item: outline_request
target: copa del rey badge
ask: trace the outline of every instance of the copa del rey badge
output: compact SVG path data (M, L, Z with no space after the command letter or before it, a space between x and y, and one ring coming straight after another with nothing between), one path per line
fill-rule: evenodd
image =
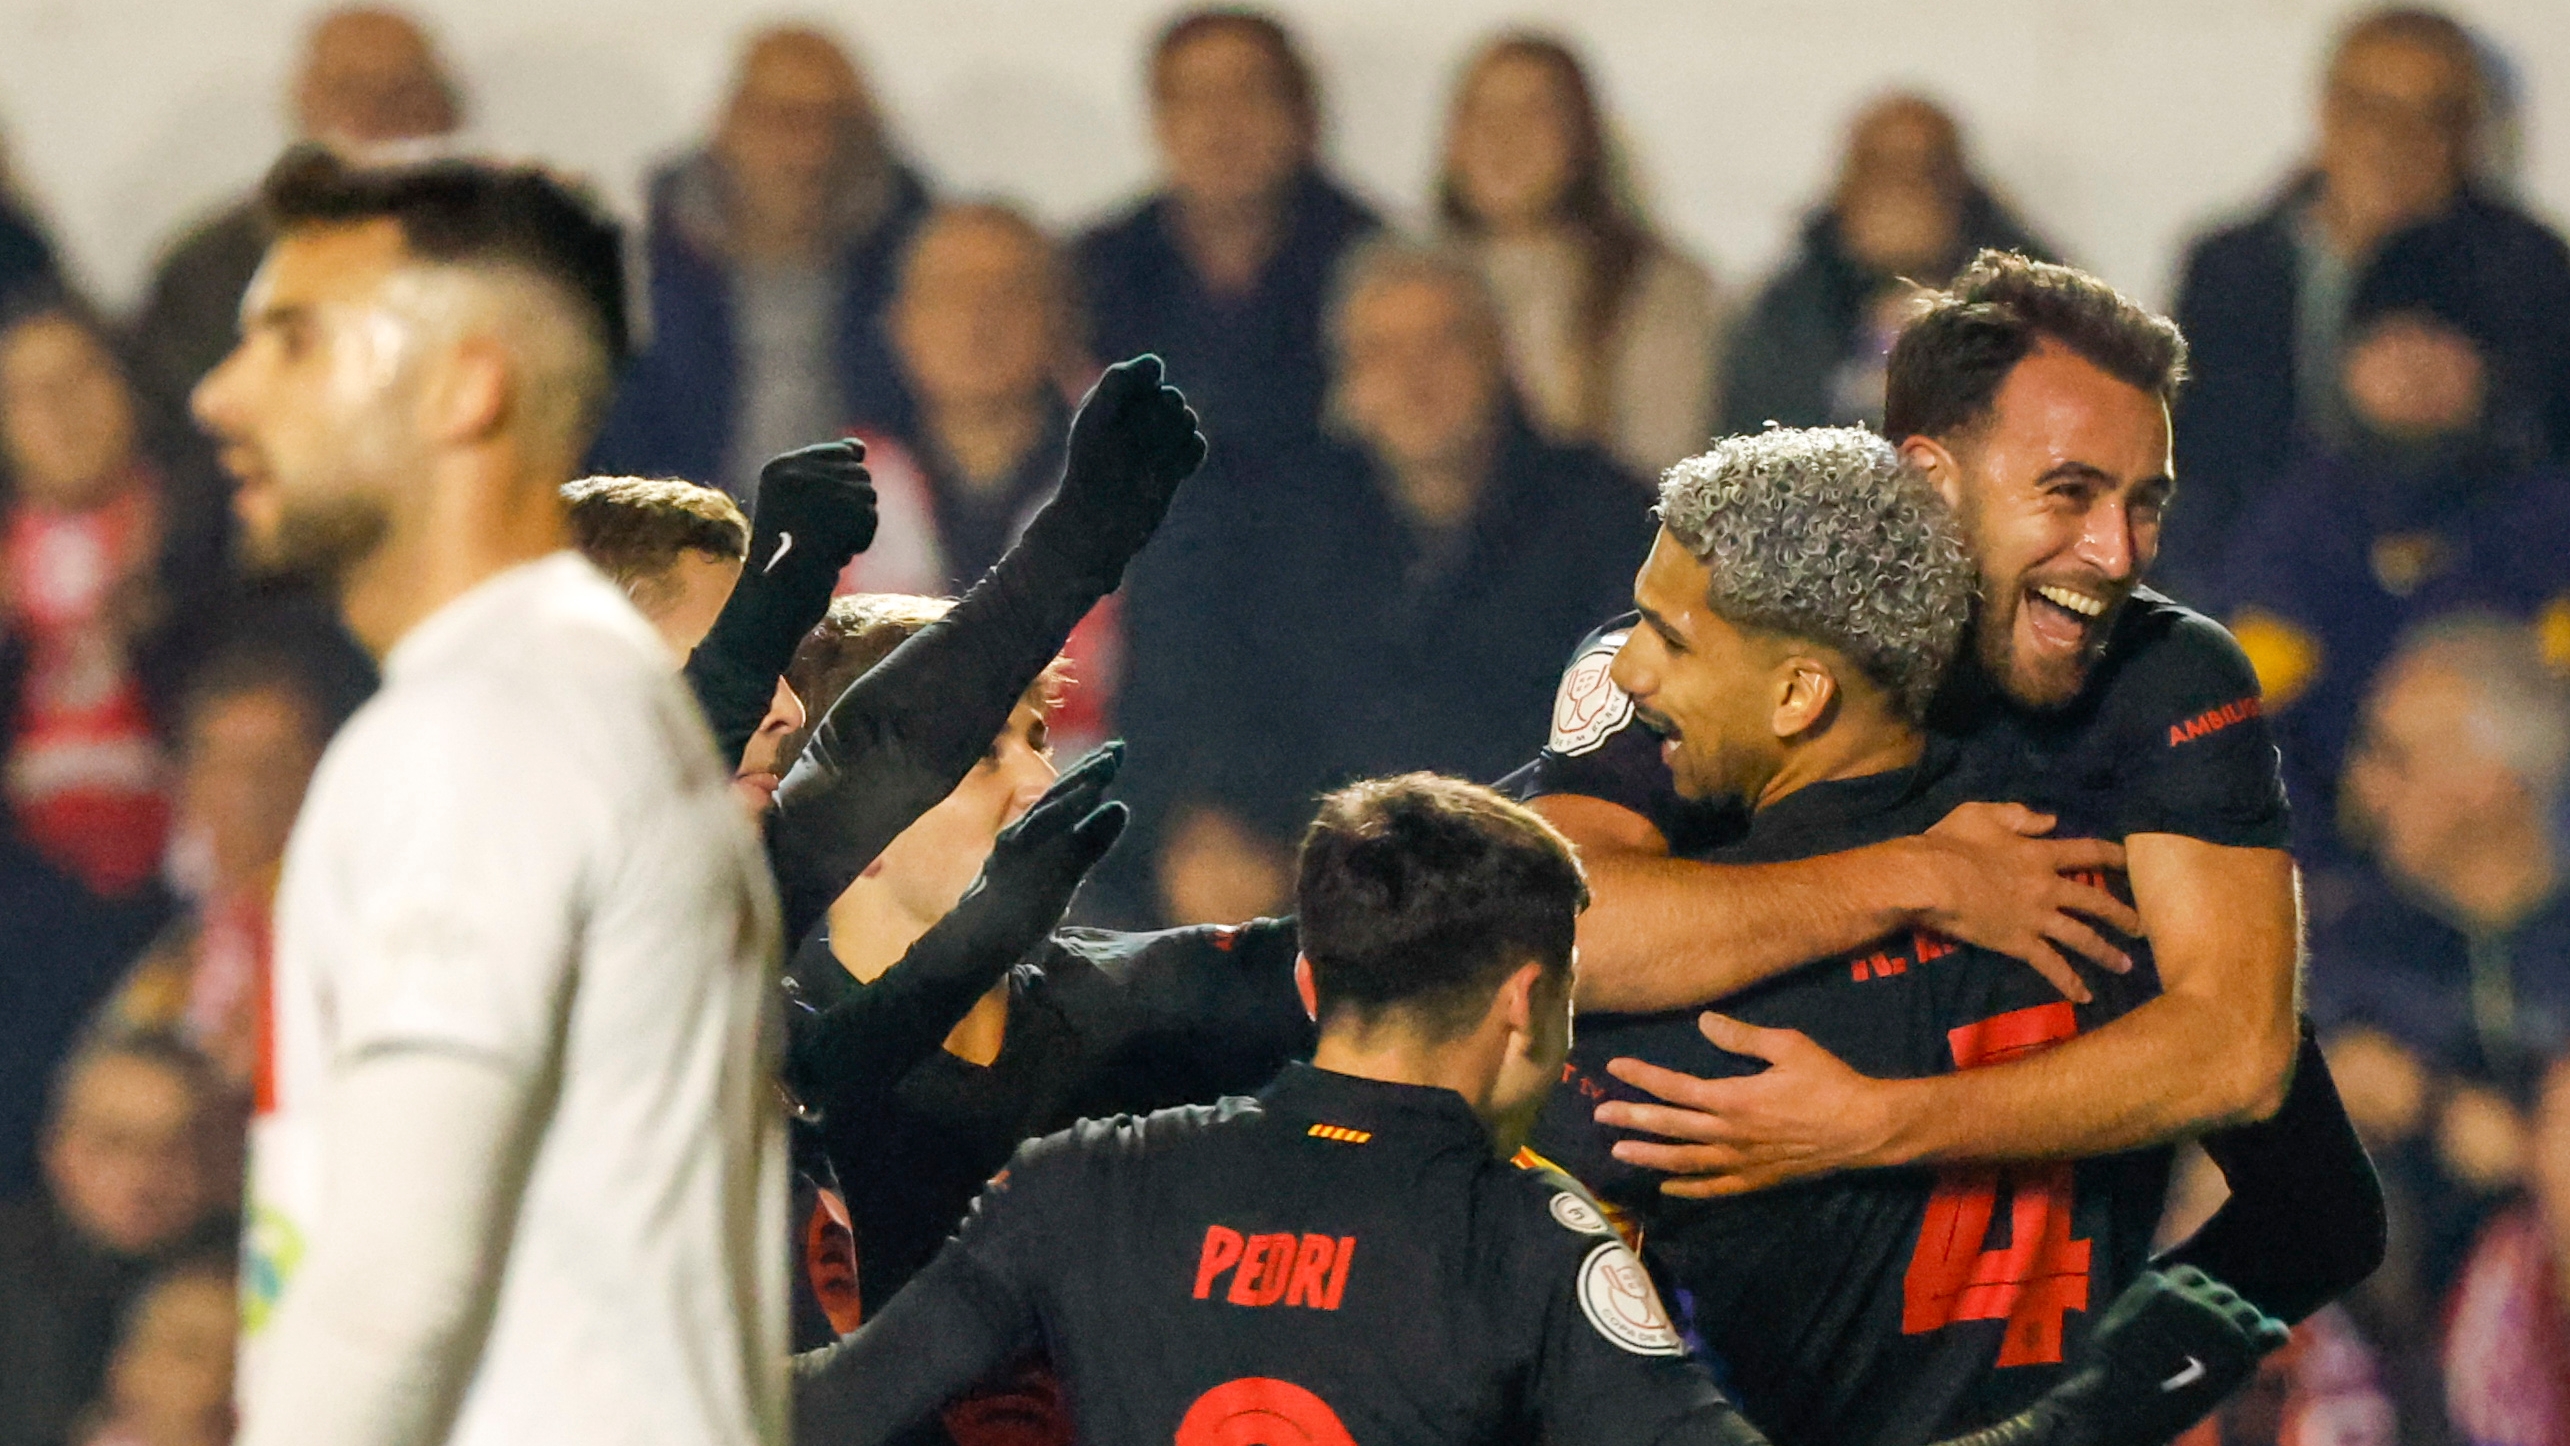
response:
M1633 699L1613 683L1608 671L1630 630L1618 630L1600 636L1575 658L1561 679L1553 711L1548 746L1556 755L1577 756L1591 752L1633 718Z
M1674 1356L1684 1354L1684 1344L1673 1328L1639 1259L1620 1242L1610 1241L1600 1244L1586 1256L1580 1270L1578 1292L1581 1309L1594 1328L1611 1343L1631 1353L1652 1356Z

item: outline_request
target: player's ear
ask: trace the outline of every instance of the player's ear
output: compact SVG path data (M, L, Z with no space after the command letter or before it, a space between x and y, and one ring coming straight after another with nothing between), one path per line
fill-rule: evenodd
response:
M1839 695L1835 675L1824 662L1806 655L1788 656L1777 665L1772 675L1775 699L1770 725L1777 739L1792 739L1801 737L1827 722Z
M1317 994L1314 974L1308 957L1298 953L1294 969L1294 982L1298 997L1307 1016L1317 1022Z
M1901 441L1898 451L1903 464L1917 471L1927 479L1950 508L1960 508L1962 499L1962 478L1960 465L1954 455L1941 441L1925 436L1914 436Z
M447 443L468 443L486 438L506 421L514 401L523 404L513 394L520 379L506 347L493 335L474 332L454 342L432 361L419 395L422 434Z
M1509 976L1503 984L1495 1005L1513 1032L1530 1037L1536 1036L1544 967L1539 962L1529 961Z

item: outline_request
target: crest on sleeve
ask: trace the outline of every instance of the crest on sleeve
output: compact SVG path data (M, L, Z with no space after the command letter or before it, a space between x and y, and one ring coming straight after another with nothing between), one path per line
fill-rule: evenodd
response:
M1592 1326L1611 1343L1631 1353L1649 1356L1680 1356L1686 1348L1664 1312L1653 1285L1639 1259L1619 1241L1599 1243L1586 1257L1579 1271L1578 1294L1581 1308Z
M1547 1207L1554 1221L1574 1233L1589 1234L1605 1234L1612 1230L1603 1212L1569 1191L1557 1191Z
M1610 679L1609 670L1629 631L1619 630L1600 636L1574 659L1562 677L1556 696L1547 747L1556 754L1576 757L1593 751L1633 718L1633 700Z

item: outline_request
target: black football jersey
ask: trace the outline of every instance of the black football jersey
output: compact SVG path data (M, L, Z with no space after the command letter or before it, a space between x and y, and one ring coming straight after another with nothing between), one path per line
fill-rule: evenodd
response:
M1757 1442L1677 1336L1648 1277L1590 1196L1558 1172L1500 1161L1481 1122L1453 1091L1371 1081L1295 1064L1258 1097L1082 1124L1022 1148L935 1261L858 1334L799 1368L797 1436L812 1446L869 1446L897 1432L999 1362L1039 1340L1049 1348L1082 1440L1095 1446L1229 1446L1249 1441L1422 1446L1543 1439L1555 1446Z

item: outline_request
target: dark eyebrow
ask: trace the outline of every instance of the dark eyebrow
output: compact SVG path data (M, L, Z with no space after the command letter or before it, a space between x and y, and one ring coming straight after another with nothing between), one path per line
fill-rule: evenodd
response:
M1636 600L1636 610L1642 620L1666 643L1682 649L1687 646L1685 639L1667 620L1650 608L1641 604Z
M2104 470L2090 464L2074 461L2066 461L2056 465L2038 477L2037 482L2039 486L2068 481L2083 481L2110 486L2114 484L2115 478Z
M310 308L299 304L280 304L270 306L245 319L244 329L261 326L281 327L305 320L310 316Z

